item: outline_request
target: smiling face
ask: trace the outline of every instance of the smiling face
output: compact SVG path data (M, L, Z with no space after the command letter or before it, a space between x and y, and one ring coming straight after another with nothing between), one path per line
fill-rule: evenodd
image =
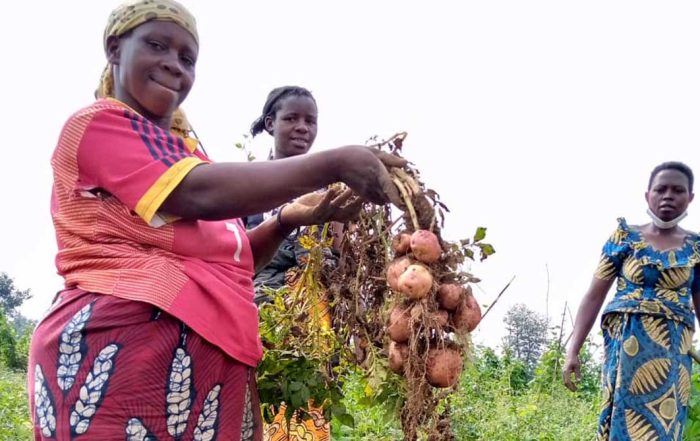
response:
M198 52L198 46L193 36L187 31L176 23L167 21L149 21L139 26L132 31L119 37L110 37L107 44L108 58L113 67L115 80L114 89L115 97L157 124L167 129L173 113L187 96L194 82L196 60Z
M689 204L693 200L693 195L689 190L689 178L683 173L674 169L666 169L657 173L652 180L648 191L646 194L648 205L652 212L663 221L669 221L676 218L685 212Z
M265 117L265 126L268 132L274 137L275 147L275 158L279 159L307 153L315 140L317 132L317 109L315 101L310 96L300 95L291 95L281 99L273 116Z

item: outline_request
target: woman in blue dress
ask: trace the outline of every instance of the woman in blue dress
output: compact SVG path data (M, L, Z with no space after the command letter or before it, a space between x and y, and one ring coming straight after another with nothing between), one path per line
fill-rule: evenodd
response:
M595 275L578 311L571 343L564 368L564 382L569 389L576 390L575 380L580 378L579 351L588 335L612 284L617 281L615 295L603 311L601 323L604 338L605 358L603 369L603 403L598 426L597 441L681 440L691 388L691 351L695 316L700 317L696 305L700 304L700 236L681 228L678 224L686 215L686 210L693 197L693 173L687 165L676 162L667 162L656 167L651 173L646 198L652 222L641 226L630 226L621 218L617 228L605 245Z

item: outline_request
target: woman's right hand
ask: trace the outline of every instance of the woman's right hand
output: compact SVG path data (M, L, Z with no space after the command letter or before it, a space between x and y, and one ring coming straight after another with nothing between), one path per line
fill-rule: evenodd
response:
M335 164L337 172L338 179L347 185L357 194L364 199L377 204L384 204L391 202L399 207L403 204L398 190L392 180L388 170L389 166L403 168L407 163L405 159L377 149L363 146L347 146L337 149L338 156Z
M335 186L326 190L309 193L298 198L283 207L278 219L282 225L294 228L311 225L317 225L332 221L344 223L357 217L362 207L362 199L354 195L353 191L347 187L343 189Z
M563 370L563 381L566 387L574 393L577 389L576 384L580 382L580 359L577 351L576 353L569 352L566 359ZM572 373L574 376L576 380L572 381Z

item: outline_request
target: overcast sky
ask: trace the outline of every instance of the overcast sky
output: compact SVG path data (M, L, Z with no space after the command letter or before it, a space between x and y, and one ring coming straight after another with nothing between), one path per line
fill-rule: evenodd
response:
M446 234L453 239L470 236L477 226L485 226L498 253L472 269L483 281L475 292L480 303L487 305L514 275L514 283L475 334L476 341L496 346L502 337L503 315L512 304L522 302L544 314L548 309L557 324L566 301L574 313L595 269L601 246L623 215L632 223L646 223L644 194L650 170L662 160L683 160L700 173L698 157L700 108L700 3L689 1L505 1L421 2L358 0L347 2L307 1L222 2L217 0L191 0L184 3L197 16L201 43L195 86L184 106L209 155L217 161L245 160L234 147L258 115L270 88L291 83L310 88L318 102L320 119L315 150L356 143L375 135L386 137L405 129L409 134L403 151L452 210L447 219ZM62 283L54 268L55 241L49 211L51 180L50 156L62 125L71 113L90 103L105 61L101 37L110 10L119 3L111 0L8 2L0 32L3 60L0 72L1 114L5 157L0 166L0 192L4 206L0 232L0 271L7 272L21 289L30 288L35 295L22 309L28 317L39 318ZM263 159L272 143L265 134L252 143L256 155ZM699 207L692 206L684 227L700 231Z

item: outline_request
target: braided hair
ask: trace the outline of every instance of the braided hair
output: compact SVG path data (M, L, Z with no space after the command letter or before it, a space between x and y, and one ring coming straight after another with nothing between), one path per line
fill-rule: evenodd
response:
M648 185L648 189L651 189L651 186L654 179L660 172L667 170L675 170L683 174L687 177L688 181L688 186L689 194L693 192L694 177L691 168L685 164L681 162L673 161L665 162L655 167L651 173Z
M276 113L279 109L283 99L290 96L294 96L309 97L315 104L315 99L309 90L298 86L282 86L274 89L269 93L261 114L252 124L250 130L251 135L254 137L265 130L266 132L265 119L268 117L275 118Z

